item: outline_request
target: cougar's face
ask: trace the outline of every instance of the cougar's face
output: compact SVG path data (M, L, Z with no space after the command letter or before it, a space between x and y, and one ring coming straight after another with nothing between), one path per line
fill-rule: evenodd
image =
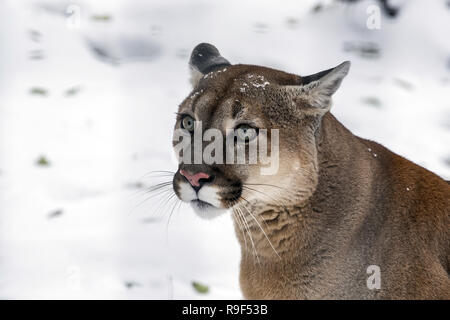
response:
M179 106L175 127L173 145L180 161L178 169L173 179L173 187L176 194L182 201L190 203L198 214L205 218L215 217L227 209L247 203L270 203L288 205L311 195L317 183L316 151L314 133L317 123L317 114L311 112L313 101L303 94L296 94L295 88L302 85L302 77L263 67L244 65L230 65L212 45L202 44L194 49L190 61L194 90ZM299 109L299 104L305 105L306 113ZM180 141L185 143L180 148Z

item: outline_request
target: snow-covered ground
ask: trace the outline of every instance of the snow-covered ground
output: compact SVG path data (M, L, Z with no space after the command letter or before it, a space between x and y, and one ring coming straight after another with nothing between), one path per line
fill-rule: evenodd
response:
M356 134L382 143L394 151L450 180L450 10L444 1L396 1L402 8L399 17L393 20L382 17L380 31L366 28L368 0L352 6L324 1L320 11L316 1L237 1L177 1L173 0L131 1L0 1L0 2L0 298L102 298L137 299L196 298L225 299L242 297L238 285L239 248L229 215L209 222L201 220L186 206L175 208L169 226L167 222L172 203L162 204L159 197L145 200L144 187L155 181L147 173L154 170L174 170L176 166L171 149L171 133L177 106L189 92L187 61L191 50L199 42L213 42L230 62L266 65L300 74L308 74L332 67L345 60L352 60L352 70L335 98L332 112ZM197 281L210 287L207 295L196 292L191 281Z

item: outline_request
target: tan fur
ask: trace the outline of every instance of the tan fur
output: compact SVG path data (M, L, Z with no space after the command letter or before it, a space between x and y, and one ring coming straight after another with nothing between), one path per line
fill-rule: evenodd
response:
M225 130L232 122L237 100L242 108L240 117L255 120L261 128L280 129L280 168L276 176L260 176L259 171L260 165L188 165L216 175L213 184L222 190L223 208L232 208L236 231L242 250L240 281L244 297L253 299L450 299L450 186L441 178L421 167L393 153L377 143L356 137L328 112L331 101L320 100L310 91L294 90L302 87L302 77L263 67L243 65L235 65L222 72L213 72L199 79L191 95L180 105L179 112L195 114L196 120L202 120L205 127ZM381 290L371 290L366 287L368 265L378 265L381 270ZM241 197L229 202L239 183L248 187L241 190ZM183 178L177 173L174 179L174 190ZM176 129L181 125L178 119Z

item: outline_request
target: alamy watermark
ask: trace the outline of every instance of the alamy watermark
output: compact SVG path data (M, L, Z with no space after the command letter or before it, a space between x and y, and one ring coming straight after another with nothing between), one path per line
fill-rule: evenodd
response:
M366 285L369 290L380 290L381 288L381 270L379 266L375 265L370 265L369 267L368 265L366 272L370 275L367 279Z
M66 27L69 29L79 29L81 26L81 7L77 5L73 4L71 4L67 6L66 11Z
M66 281L66 285L70 290L75 291L80 291L81 289L81 270L79 266L71 265L73 266L68 266L66 270L66 277L67 275Z
M367 7L366 12L369 15L366 21L366 25L369 30L377 30L381 29L381 10L379 6L377 5L371 5Z

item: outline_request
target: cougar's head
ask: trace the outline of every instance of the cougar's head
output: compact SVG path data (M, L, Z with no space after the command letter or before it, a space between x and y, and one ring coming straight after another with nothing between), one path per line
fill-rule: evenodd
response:
M350 63L346 61L334 68L308 76L299 76L260 66L236 64L232 66L213 45L202 43L193 50L190 61L192 91L179 107L174 133L173 144L180 164L173 180L175 194L183 201L191 203L196 212L206 218L216 216L227 209L247 203L259 203L288 206L309 198L316 188L318 176L316 140L315 133L320 124L322 116L330 109L331 97L349 71Z

